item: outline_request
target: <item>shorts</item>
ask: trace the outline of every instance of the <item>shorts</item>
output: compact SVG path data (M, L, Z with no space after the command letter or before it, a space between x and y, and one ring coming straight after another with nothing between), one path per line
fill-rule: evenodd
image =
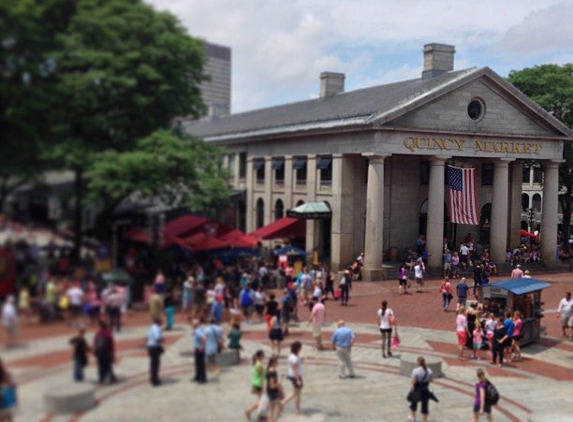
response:
M490 414L492 409L491 406L491 404L485 403L484 406L484 413ZM480 407L476 405L474 405L473 410L474 413L479 413L480 409Z
M269 333L269 339L272 341L276 341L281 342L284 340L284 336L283 331L281 328L273 328L275 329L271 329Z
M566 316L561 318L561 326L564 327L573 327L573 316Z
M416 278L416 285L422 286L424 285L424 281L423 278Z
M465 345L467 341L467 333L464 331L456 331L458 339L458 345L462 346L466 346Z
M253 306L251 305L247 306L241 306L241 308L243 315L247 318L249 318L251 315L253 310Z
M480 343L473 343L473 349L478 350L482 348L482 344Z
M300 379L300 386L297 386L296 382L296 378L294 377L288 376L287 378L290 380L293 385L294 388L299 390L303 388L303 381L301 377Z
M451 267L451 263L444 263L444 270L447 271L451 270L452 266Z
M399 285L402 286L406 286L407 284L407 279L399 279L398 282L399 280Z
M457 303L461 305L465 305L466 301L467 301L467 297L458 297Z
M520 335L515 335L514 334L513 339L515 342L519 342L521 340L522 336L523 335L518 334Z
M504 342L503 347L505 347L506 348L511 346L512 344L512 338L514 337L508 337Z
M279 399L280 395L280 392L278 388L274 389L271 389L267 390L267 395L270 401L273 401Z
M493 336L493 332L487 332L486 335L486 337L488 340L492 338Z
M217 355L215 354L211 354L213 355L206 355L206 359L208 364L211 365L216 365L217 363Z
M251 388L251 393L253 394L260 395L262 392L262 387L260 386L254 386L254 384Z
M451 267L452 270L454 271L458 270L459 266L459 264L452 264Z
M82 305L70 305L70 312L73 317L77 317L81 316L83 312L83 308Z
M320 338L321 336L321 326L319 326L313 325L313 338Z

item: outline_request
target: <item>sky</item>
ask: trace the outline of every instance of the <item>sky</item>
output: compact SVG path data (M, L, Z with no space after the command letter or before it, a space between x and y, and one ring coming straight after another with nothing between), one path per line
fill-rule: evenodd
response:
M326 71L345 73L345 91L420 77L423 65L423 46L433 42L455 45L454 70L487 66L505 78L511 70L520 70L537 65L573 63L573 0L483 0L479 1L439 0L145 0L159 10L166 10L177 16L190 35L232 48L232 112L235 113L319 97L320 73Z

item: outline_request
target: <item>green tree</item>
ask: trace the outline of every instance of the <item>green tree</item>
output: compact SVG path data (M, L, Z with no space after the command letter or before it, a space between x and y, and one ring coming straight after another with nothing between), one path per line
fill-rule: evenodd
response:
M569 127L573 129L573 64L566 64L562 66L550 64L528 68L518 71L511 71L508 77L509 81L543 108ZM563 213L563 235L565 240L569 239L571 218L573 191L573 142L564 142L564 161L559 168L560 184L564 193L559 195L559 199ZM566 240L563 244L567 250L570 246Z
M161 128L167 128L175 116L200 116L205 108L200 96L199 84L203 81L204 48L202 41L190 37L177 19L168 13L158 12L140 0L77 0L64 29L53 34L55 48L45 53L47 58L54 65L49 96L50 145L48 157L57 168L74 170L75 176L75 233L76 255L81 246L81 216L85 193L84 174L98 158L98 154L104 151L128 152L137 147L137 140ZM59 9L64 0L49 3ZM38 6L43 2L36 0Z
M123 199L136 194L138 199L157 199L166 204L186 206L192 210L215 217L216 211L228 204L228 173L221 165L221 152L219 148L207 144L199 139L165 130L160 130L136 142L136 146L132 151L122 152L109 150L94 155L95 160L87 173L88 184L87 188L89 201L104 203L102 215L104 221Z

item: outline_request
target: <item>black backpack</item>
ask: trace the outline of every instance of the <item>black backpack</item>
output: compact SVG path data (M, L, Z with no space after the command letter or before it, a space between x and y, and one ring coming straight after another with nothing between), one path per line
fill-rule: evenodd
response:
M500 397L499 393L496 387L488 380L487 382L486 380L485 391L485 400L487 404L491 405L495 405L499 402Z
M98 334L95 339L95 343L94 352L96 356L104 356L108 354L109 352L109 341L104 335Z

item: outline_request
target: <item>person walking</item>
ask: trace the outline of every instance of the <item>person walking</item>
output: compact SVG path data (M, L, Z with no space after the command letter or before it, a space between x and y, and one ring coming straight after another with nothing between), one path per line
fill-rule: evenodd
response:
M408 277L409 271L406 262L403 262L398 272L399 293L400 295L405 294L407 294L407 289Z
M150 360L150 384L155 387L161 385L161 381L159 375L161 360L161 355L164 350L162 345L163 341L161 326L162 321L157 317L152 323L147 333L147 347Z
M491 404L487 403L486 396L485 392L488 381L485 375L485 371L480 368L476 371L478 382L475 386L475 397L473 409L473 417L472 422L478 422L481 416L481 415L485 414L488 421L493 422L492 413L491 415L492 408Z
M342 277L339 281L339 286L341 293L340 297L341 301L341 305L346 306L348 305L349 297L349 293L352 288L352 278L351 274L349 270L345 270Z
M324 350L322 342L321 331L323 325L325 321L325 314L326 312L324 304L312 298L311 302L312 308L308 323L312 323L313 329L313 338L315 339L316 345L317 350L321 351Z
M336 351L339 362L340 373L338 378L345 379L347 369L350 378L355 378L355 373L351 358L351 350L356 338L354 332L349 328L345 326L345 320L339 320L337 324L337 330L335 330L332 336L332 348Z
M465 306L461 305L457 312L456 321L456 332L458 340L458 359L462 360L464 359L463 352L469 338L471 334L469 330L468 325Z
M298 415L302 415L301 406L301 392L303 388L302 367L302 358L299 356L302 349L302 344L300 341L296 341L291 344L291 352L288 358L288 368L287 377L293 385L293 392L282 401L283 408L289 402L294 399L296 414Z
M193 379L196 383L203 384L207 382L205 363L205 359L206 335L202 327L199 319L193 319L191 325L192 325L193 333L192 335L194 351L194 357L195 375Z
M104 383L108 377L113 384L117 381L117 379L113 372L113 364L115 360L115 348L113 335L108 325L104 320L99 320L99 329L95 336L93 350L97 360L98 372L98 380L100 384Z
M468 295L469 287L466 282L466 278L462 277L459 282L456 286L456 292L458 300L457 301L457 305L456 310L459 310L462 306L465 308L466 303Z
M81 328L78 331L77 335L72 338L69 342L73 349L73 377L76 382L80 382L84 380L84 369L88 364L88 354L91 349L88 344L85 338L85 329Z
M513 318L514 324L514 328L512 340L512 361L521 361L522 359L521 353L520 342L522 335L523 322L521 317L521 313L515 310Z
M278 356L274 356L269 359L266 371L266 391L269 402L269 410L267 416L268 422L276 422L282 412L282 404L280 399L282 391L282 386L280 382L277 369L278 365Z
M445 277L440 286L440 292L442 296L442 305L444 312L447 312L450 304L450 302L453 297L451 292L452 292L451 284L448 277Z
M108 315L110 327L118 332L122 331L121 330L121 307L124 302L125 298L121 294L115 286L114 286L110 292L105 297L105 302L106 310Z
M557 317L561 319L561 324L563 337L573 340L573 300L571 296L571 292L566 292L564 298L560 300L557 310ZM567 334L567 330L569 330L569 337Z
M424 357L421 356L417 358L418 367L414 368L412 372L411 379L412 391L410 403L410 409L411 413L408 417L408 421L414 422L415 420L418 402L421 402L422 421L427 422L429 411L429 400L430 398L429 383L433 381L433 374L431 369L427 367L426 362Z
M2 323L5 329L6 337L6 347L10 347L14 345L17 336L18 316L15 304L15 297L11 295L7 297L7 298L2 308Z
M173 289L168 288L164 296L163 301L163 307L165 315L166 321L166 325L165 330L168 331L173 329L174 323L175 311L176 301L175 301Z
M283 327L281 322L280 311L276 310L274 315L271 319L271 328L269 332L269 338L271 342L271 350L272 356L280 356L281 344L284 339Z
M395 317L392 309L388 308L388 302L385 300L381 302L381 307L377 313L379 321L379 327L381 335L381 345L382 355L385 359L387 355L391 357L392 356L391 347L392 331L392 327L395 326Z
M251 393L257 396L257 398L254 404L245 410L245 415L248 421L249 419L250 421L252 413L259 407L259 404L263 391L265 379L265 375L264 360L265 356L264 351L259 349L255 353L252 358L252 372Z
M223 337L222 329L218 325L211 321L211 323L204 331L206 338L205 352L206 356L207 364L207 370L216 376L220 374L220 370L217 363L217 355L223 348L222 335Z
M416 285L416 292L420 293L422 290L424 283L423 277L423 273L425 270L425 266L422 258L418 258L417 261L416 265L414 267L414 273Z

